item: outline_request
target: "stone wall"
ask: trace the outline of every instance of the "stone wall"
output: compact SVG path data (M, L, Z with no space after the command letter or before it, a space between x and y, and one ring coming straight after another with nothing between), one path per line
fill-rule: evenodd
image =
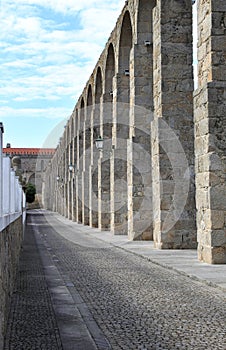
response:
M13 222L2 231L0 233L0 348L3 349L3 341L9 309L10 303L10 299L13 289L14 282L18 264L21 245L23 237L23 222L22 217L20 217Z

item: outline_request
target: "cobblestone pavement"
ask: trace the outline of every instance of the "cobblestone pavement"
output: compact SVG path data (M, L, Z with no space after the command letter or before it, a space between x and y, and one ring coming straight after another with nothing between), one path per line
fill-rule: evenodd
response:
M83 300L91 315L83 318L94 337L98 329L93 329L92 317L108 340L112 349L139 350L226 350L226 314L225 293L221 290L191 279L176 272L154 264L141 257L109 245L97 240L93 247L85 243L87 239L84 234L84 242L79 238L78 243L74 244L61 236L46 220L45 216L39 214L32 217L37 240L41 242L47 253L53 261L69 289L74 300ZM51 317L46 319L37 312L36 297L28 295L28 299L14 295L9 325L13 322L13 318L19 317L18 324L14 319L14 327L10 326L7 334L10 338L5 349L47 349L60 349L59 336L47 292L44 304ZM30 315L28 319L32 329L31 333L33 337L37 336L36 347L29 346L29 340L20 347L26 336L20 333L20 324L25 316L23 311L29 301L29 308L34 309L35 316ZM48 331L47 338L51 339L51 343L41 344L43 326L42 322L47 322ZM34 274L29 283L36 284L35 289L42 288L38 275ZM106 343L96 342L96 349L109 349ZM56 230L67 230L67 226L59 222ZM38 257L38 265L33 267L34 272L40 270ZM44 281L43 280L43 294L46 289ZM19 347L14 346L18 340ZM75 345L70 349L77 350ZM23 268L26 272L26 262Z
M62 347L57 324L44 274L43 266L37 248L33 232L28 225L25 235L25 238L20 258L19 268L17 276L13 295L12 297L11 306L5 339L4 350L60 350Z
M139 350L149 349L162 350L226 350L226 311L225 294L219 289L208 286L198 281L193 280L176 272L156 265L138 256L114 247L104 246L102 242L97 242L95 248L80 244L74 244L60 236L46 221L44 216L39 215L35 220L39 222L37 233L47 247L51 247L51 253L55 259L57 267L63 276L68 276L74 289L78 292L87 305L97 323L111 344L112 349ZM66 230L66 226L61 228Z

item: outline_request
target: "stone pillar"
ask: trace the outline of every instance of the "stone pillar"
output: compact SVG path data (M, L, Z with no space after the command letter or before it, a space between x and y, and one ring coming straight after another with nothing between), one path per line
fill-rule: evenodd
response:
M83 133L83 197L82 195L83 201L83 224L85 225L89 225L90 212L89 208L90 188L89 183L90 185L90 173L91 151L91 123L92 105L88 105L87 107L86 105L85 117Z
M104 148L103 152L100 152L99 177L99 203L100 201L99 210L102 212L99 218L100 230L110 230L111 216L110 209L110 164L112 156L112 92L107 92L102 96L101 101L101 135L103 135L104 141Z
M114 233L123 235L128 233L128 203L127 168L127 141L129 138L129 106L130 108L129 100L130 92L129 85L130 75L118 74L113 78L113 91L115 92L113 98L113 117L112 140L112 148L111 173L110 177L111 177L111 229Z
M76 137L75 155L76 163L75 161L76 168L75 187L75 220L78 224L80 222L79 217L79 153L80 139L79 141L80 133L80 116L78 111L76 121L77 119L76 125L76 129L75 133Z
M64 184L63 186L64 180L64 152L63 143L61 140L60 147L60 158L59 175L60 179L59 186L59 197L60 211L59 211L61 215L63 215L64 197Z
M71 217L71 188L72 174L69 170L69 166L71 163L71 145L70 140L68 135L67 143L68 141L67 150L67 161L66 165L67 181L67 207L66 216L70 221Z
M95 105L93 106L89 106L93 108L92 109L90 115L89 127L90 129L90 136L89 155L89 161L88 165L89 179L89 184L88 182L89 190L89 198L88 202L89 212L89 226L92 227L93 227L93 197L92 178L93 174L94 154L94 135L93 131L94 117L94 113Z
M198 248L198 256L199 260L209 263L216 264L226 264L226 149L226 2L219 0L207 0L198 2L198 80L199 86L195 93L194 111L195 115L195 145L196 167L196 196L197 218Z
M66 217L67 215L67 195L68 197L67 189L68 173L68 169L67 152L67 146L66 137L66 133L64 133L62 146L63 148L63 185L63 206L62 215Z
M151 121L153 117L153 52L152 31L145 34L143 32L138 43L131 52L131 63L130 70L133 74L134 78L131 82L130 88L131 92L130 103L130 135L128 145L128 231L129 239L136 240L144 239L149 240L153 238L152 219L152 194L151 171L151 144L150 140L151 126ZM149 39L148 45L145 45L144 38Z
M2 217L3 213L3 158L2 154L3 146L3 136L4 130L3 123L0 123L0 217Z
M76 110L74 118L74 122L73 141L73 163L74 167L73 186L73 191L72 208L72 220L77 222L77 189L76 185L77 173L77 131L78 115L77 110Z
M67 209L67 217L70 221L72 218L71 214L71 210L72 194L72 174L70 174L69 177L70 177L67 185L67 204L68 202Z
M99 215L99 205L100 207L99 197L98 192L99 194L98 185L99 171L100 153L96 148L95 144L95 140L99 137L101 133L100 124L100 105L99 101L96 101L94 106L93 115L92 136L92 143L93 141L92 149L92 153L91 170L90 168L91 176L91 184L92 188L91 195L91 207L92 223L92 227L96 227L95 228L99 227L100 222Z
M155 247L164 249L196 248L196 237L194 191L194 170L193 101L192 97L193 89L192 56L192 2L188 0L181 1L173 0L157 0L153 13L153 39L154 47L153 51L154 79L154 120L152 124L152 165L153 187L154 237Z
M99 155L98 161L98 165L97 169L98 175L97 179L98 187L98 195L97 193L98 199L98 228L101 229L102 225L102 176L101 178L102 172L102 166L101 168L103 153L102 151L98 151Z
M84 226L86 221L85 204L85 144L86 136L85 132L86 128L85 119L85 115L84 118L83 123L81 120L81 125L83 130L82 135L83 140L82 153L81 157L82 159L82 171L81 175L82 183L82 195L81 199L82 205L82 223Z
M76 182L77 190L77 218L78 216L77 222L79 223L83 223L83 203L82 199L83 193L83 185L82 181L83 167L83 134L84 114L84 108L80 108L79 111L79 116L77 134L77 168L78 170Z
M97 182L98 186L98 227L100 230L102 227L102 165L103 151L99 150L98 151L98 163L97 161L98 166L97 170L98 170ZM101 95L98 102L99 104L98 108L97 108L99 116L99 135L103 137L103 95Z

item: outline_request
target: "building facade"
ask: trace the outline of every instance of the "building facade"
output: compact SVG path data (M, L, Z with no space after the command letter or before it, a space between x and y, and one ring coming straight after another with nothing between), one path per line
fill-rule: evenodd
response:
M127 234L129 239L138 240L145 239L154 241L156 249L177 249L198 248L198 256L200 260L210 263L226 263L226 53L226 6L222 0L197 0L198 22L198 88L194 93L193 67L192 0L127 0L104 49L71 115L56 151L45 173L44 202L45 207L58 212L76 222L106 230L110 230L117 234ZM95 144L102 149L96 149Z
M51 149L41 148L12 148L10 144L7 144L7 148L3 148L3 154L11 158L11 165L14 170L20 178L21 182L25 184L28 183L35 185L37 194L42 194L42 185L44 172L54 153L56 149L49 148Z

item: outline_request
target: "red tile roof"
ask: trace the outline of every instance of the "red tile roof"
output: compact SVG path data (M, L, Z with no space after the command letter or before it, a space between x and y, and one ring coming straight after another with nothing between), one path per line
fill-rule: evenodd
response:
M3 153L13 155L48 155L52 155L55 153L55 149L51 148L3 148Z

